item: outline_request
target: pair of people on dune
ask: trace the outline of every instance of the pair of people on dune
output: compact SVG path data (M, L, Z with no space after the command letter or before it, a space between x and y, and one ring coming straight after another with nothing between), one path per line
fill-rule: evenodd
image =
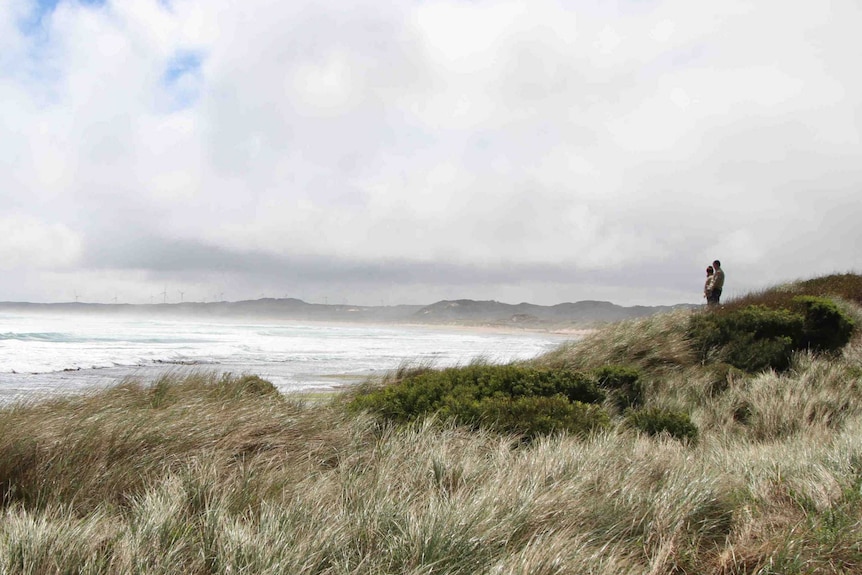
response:
M707 276L704 288L704 295L708 305L713 306L718 305L722 291L725 279L725 274L722 268L720 260L715 260L712 265L707 267L706 272Z

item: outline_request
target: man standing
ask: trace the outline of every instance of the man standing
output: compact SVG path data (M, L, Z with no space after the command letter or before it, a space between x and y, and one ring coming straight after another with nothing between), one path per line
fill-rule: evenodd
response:
M721 263L718 259L713 262L714 275L710 287L708 300L708 304L713 305L718 305L725 279L725 273L721 267Z

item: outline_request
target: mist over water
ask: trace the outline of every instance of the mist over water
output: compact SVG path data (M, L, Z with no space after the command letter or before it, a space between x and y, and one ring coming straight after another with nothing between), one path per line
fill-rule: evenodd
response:
M283 391L328 389L384 373L406 363L430 363L438 367L466 364L477 359L498 363L532 358L572 338L556 334L521 332L508 333L479 329L389 325L343 325L319 323L177 319L72 315L4 314L0 314L0 402L58 393L73 393L94 387L111 385L129 376L148 382L167 372L195 370L261 375Z

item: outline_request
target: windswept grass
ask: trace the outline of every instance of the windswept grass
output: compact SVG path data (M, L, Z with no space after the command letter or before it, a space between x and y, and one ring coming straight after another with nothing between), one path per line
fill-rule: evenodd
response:
M859 573L862 569L862 340L858 333L837 356L796 351L787 371L751 373L699 360L686 337L687 312L617 324L535 361L536 368L591 371L609 365L628 365L644 379L642 411L613 413L613 425L587 436L560 433L540 436L528 443L486 428L466 428L433 416L392 425L363 412L347 413L343 401L307 401L277 394L267 382L250 376L172 375L150 383L130 381L90 395L5 407L0 413L0 573L80 573L503 574L770 574ZM687 413L698 430L697 441L679 441L666 434L649 435L626 423L629 414ZM432 370L405 366L388 384ZM842 302L858 322L860 307L847 297Z
M629 365L657 375L671 374L697 362L696 355L685 336L684 327L693 312L685 310L612 324L580 341L564 344L535 361L542 366L583 370L590 370L609 365Z
M773 309L781 307L787 307L792 298L801 295L836 298L839 300L862 305L862 283L858 274L846 273L828 275L781 285L773 288L751 293L727 302L724 306L733 309L738 309L752 305L761 305Z
M0 521L0 571L38 573L77 572L104 573L572 573L747 573L761 572L802 573L827 572L841 564L850 573L860 560L859 485L862 478L862 429L858 421L839 432L825 430L767 443L711 435L695 446L618 431L583 440L570 436L545 437L526 448L498 435L427 423L380 429L364 418L346 420L326 406L313 408L281 404L265 409L274 413L267 422L243 424L244 434L227 435L203 448L194 440L164 459L163 468L119 497L114 487L103 502L72 505L56 496L36 505L22 500L5 503ZM143 450L113 462L116 473L149 466L150 456ZM74 474L89 485L98 473L82 467ZM250 435L269 449L245 450ZM47 449L45 470L57 452Z

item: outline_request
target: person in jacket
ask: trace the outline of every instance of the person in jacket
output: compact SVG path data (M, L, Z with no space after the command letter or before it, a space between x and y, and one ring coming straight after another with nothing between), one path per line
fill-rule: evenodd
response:
M718 259L713 262L714 273L710 288L710 297L707 298L708 304L715 305L719 305L719 303L725 281L725 272L721 267L721 263Z
M713 279L714 273L714 269L711 265L706 268L706 278L704 286L704 297L710 302L711 286Z

